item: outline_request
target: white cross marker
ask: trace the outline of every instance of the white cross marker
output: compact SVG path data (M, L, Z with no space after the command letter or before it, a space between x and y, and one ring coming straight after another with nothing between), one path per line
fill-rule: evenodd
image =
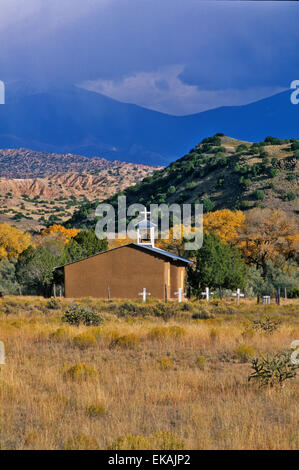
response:
M145 210L140 212L140 214L144 215L144 219L145 221L147 220L147 216L152 214L151 213L150 211L147 211L146 207Z
M209 287L206 287L205 292L202 292L202 295L206 297L207 302L209 302L210 296L211 295L214 293L209 291Z
M182 302L182 297L186 295L186 293L183 293L182 290L183 290L182 288L178 288L178 292L173 293L176 295L178 295L178 301L179 303Z
M239 287L236 292L237 293L233 293L232 295L237 297L237 304L239 304L240 298L240 297L244 297L244 294L241 293Z
M142 295L143 299L143 302L146 302L147 296L148 296L152 295L146 291L146 288L143 288L143 292L142 292L137 295Z

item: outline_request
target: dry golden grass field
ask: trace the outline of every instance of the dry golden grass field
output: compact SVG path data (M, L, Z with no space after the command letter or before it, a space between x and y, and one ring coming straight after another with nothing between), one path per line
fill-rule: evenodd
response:
M292 341L299 339L299 301L282 301L282 305L256 305L255 301L242 301L239 307L234 301L190 302L179 306L167 304L167 311L159 316L152 314L153 300L145 307L136 301L130 314L123 310L120 303L87 299L79 300L81 305L94 306L105 320L100 326L73 326L61 321L63 310L70 301L63 298L53 305L46 299L35 297L6 297L0 300L0 340L5 343L7 364L0 366L0 449L242 449L299 449L299 377L285 381L284 386L261 387L254 381L248 382L252 357L289 349ZM272 335L252 329L252 321L266 316L282 321ZM199 318L192 318L197 311Z

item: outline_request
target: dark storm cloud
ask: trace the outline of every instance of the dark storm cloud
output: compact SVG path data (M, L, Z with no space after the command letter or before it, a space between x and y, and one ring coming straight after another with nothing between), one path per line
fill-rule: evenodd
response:
M25 80L35 83L89 83L89 88L113 94L116 98L175 113L182 114L223 104L236 104L247 100L273 93L288 86L290 81L299 77L295 48L299 38L298 25L299 4L286 2L203 2L196 0L72 0L10 0L0 0L0 78L6 80ZM134 98L133 87L135 83L138 93ZM142 91L142 79L145 84Z

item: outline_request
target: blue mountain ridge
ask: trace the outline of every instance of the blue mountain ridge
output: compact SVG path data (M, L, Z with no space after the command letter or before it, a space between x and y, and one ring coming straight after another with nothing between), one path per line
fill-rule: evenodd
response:
M73 87L69 87L39 91L26 90L23 94L21 89L14 93L8 87L6 93L6 104L0 106L0 148L18 148L23 147L38 151L79 154L89 156L100 156L112 160L118 160L151 165L166 165L188 151L205 137L220 132L237 139L249 141L262 141L268 134L280 138L299 138L299 105L293 105L290 101L290 92L288 91L243 106L221 107L196 114L185 116L173 116L146 109L137 105L122 103L100 94Z

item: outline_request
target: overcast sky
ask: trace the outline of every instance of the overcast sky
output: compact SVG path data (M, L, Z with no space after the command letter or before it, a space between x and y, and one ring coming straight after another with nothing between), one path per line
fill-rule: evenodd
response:
M279 92L289 87L291 81L299 78L299 64L297 48L299 43L299 2L257 2L178 0L0 0L0 79L9 82L24 80L35 85L76 84L122 101L177 115L189 114L224 105L244 104Z

